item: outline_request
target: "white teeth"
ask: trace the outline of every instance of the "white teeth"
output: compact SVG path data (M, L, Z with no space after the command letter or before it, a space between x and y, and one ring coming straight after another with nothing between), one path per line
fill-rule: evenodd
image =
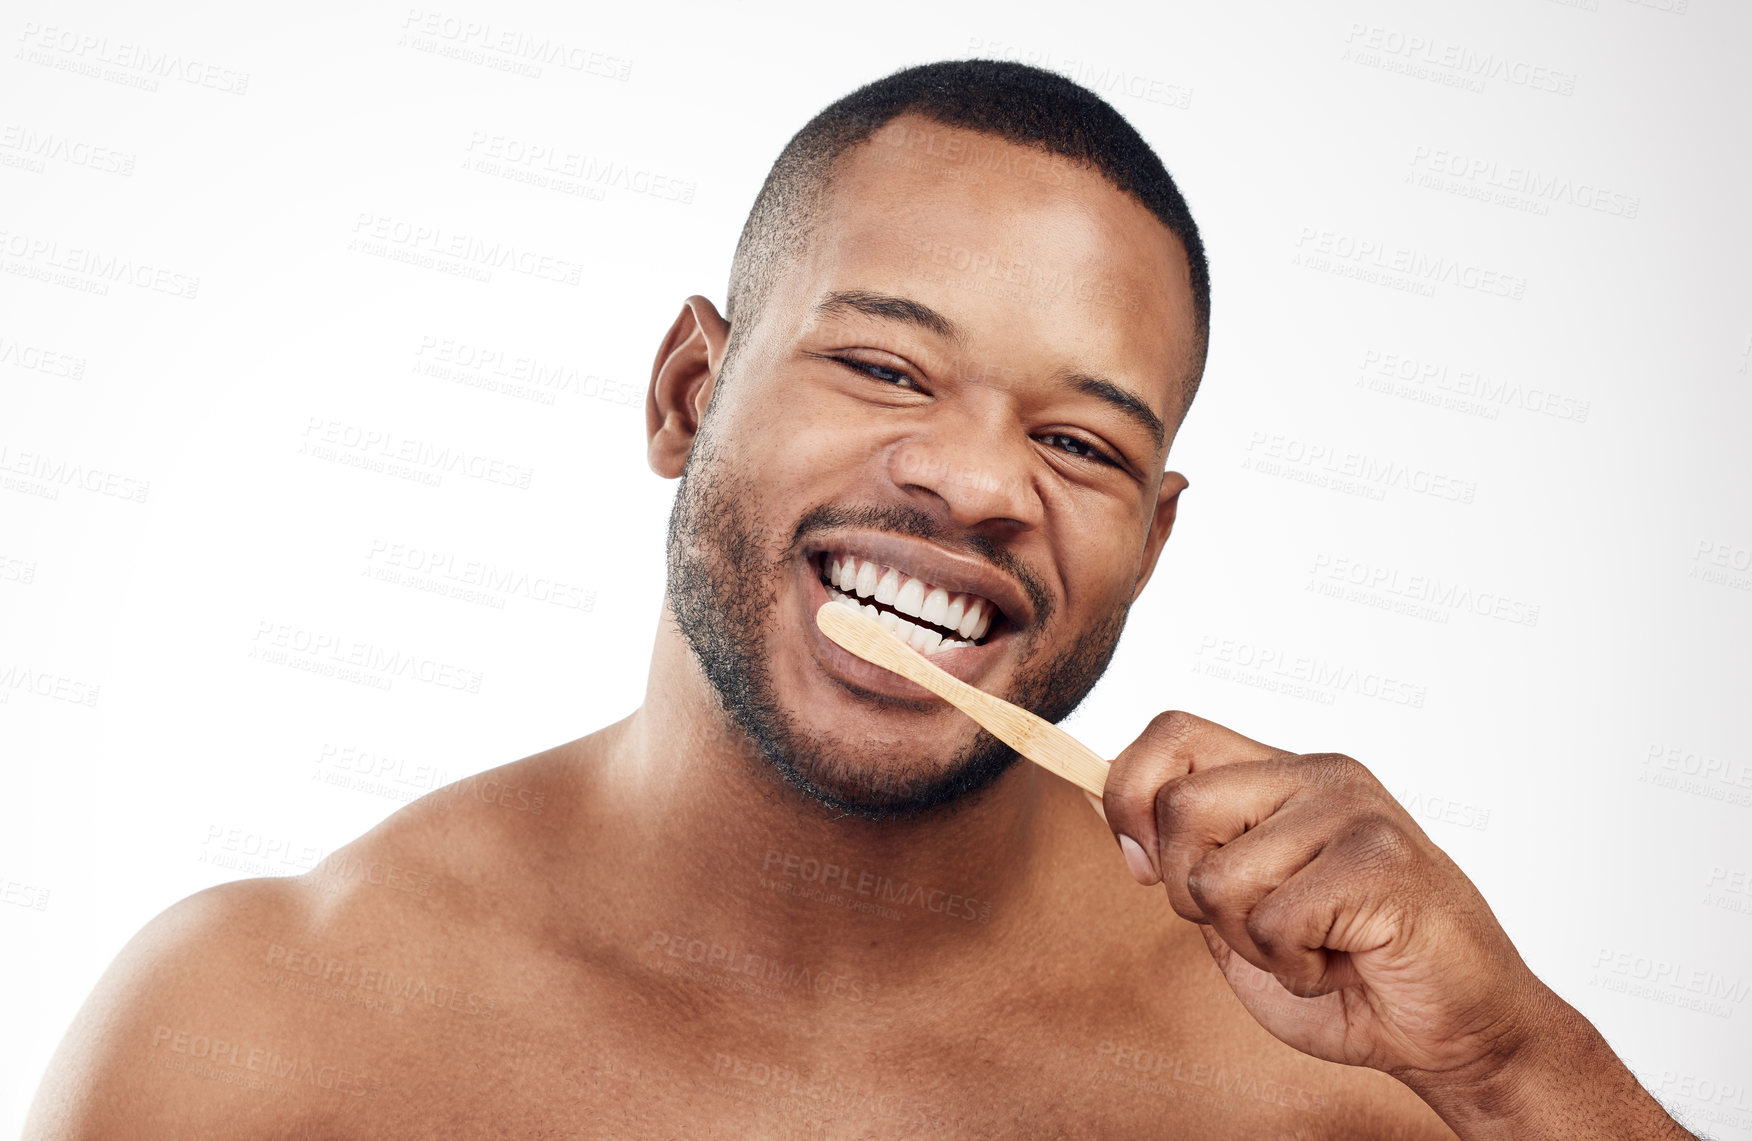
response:
M874 598L876 602L892 605L897 597L900 585L900 573L896 570L889 567L876 586Z
M966 610L956 627L957 631L965 638L972 640L976 638L975 630L980 628L984 605L984 599L974 599L969 602Z
M901 586L893 603L895 609L906 615L921 617L925 596L925 584L916 578L907 578Z
M871 604L859 604L856 599L836 589L830 590L830 601L866 615L907 643L922 654L931 655L947 650L970 647L974 642L944 637L939 631L909 622L892 612L881 610Z
M926 597L918 613L923 620L935 625L947 627L948 592L941 588L933 588Z
M994 607L977 596L951 592L877 563L851 556L829 556L825 568L829 585L845 593L855 608L858 604L852 595L894 608L902 614L919 619L921 623L956 632L960 637L944 637L941 630L932 631L939 640L929 652L974 644L986 635L992 623ZM861 609L871 617L880 621L887 612L867 603ZM915 624L902 621L901 635L910 637Z

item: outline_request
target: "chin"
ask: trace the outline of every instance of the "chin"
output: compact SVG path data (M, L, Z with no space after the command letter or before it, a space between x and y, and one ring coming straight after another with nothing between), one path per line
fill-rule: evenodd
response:
M971 746L954 757L940 761L883 750L874 752L853 746L840 749L818 738L800 750L781 749L778 755L767 754L766 760L793 788L833 812L873 820L908 819L943 810L954 804L965 803L996 782L1018 759L1015 752L981 731Z

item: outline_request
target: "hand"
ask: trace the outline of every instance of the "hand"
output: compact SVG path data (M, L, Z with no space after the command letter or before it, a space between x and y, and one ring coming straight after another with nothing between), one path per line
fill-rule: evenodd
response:
M1535 1035L1542 1020L1561 1003L1528 969L1475 887L1362 764L1338 754L1293 755L1189 714L1160 714L1111 766L1101 807L1140 883L1164 882L1173 910L1199 926L1214 959L1244 1007L1276 1038L1314 1057L1384 1070L1415 1087L1492 1073Z

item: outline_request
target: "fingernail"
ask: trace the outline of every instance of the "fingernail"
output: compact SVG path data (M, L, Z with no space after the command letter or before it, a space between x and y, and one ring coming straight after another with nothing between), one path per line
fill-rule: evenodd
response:
M1084 795L1103 822L1106 823L1103 801L1091 793L1085 791Z
M1119 843L1129 870L1141 885L1149 886L1157 881L1156 872L1144 851L1138 843L1128 836L1120 834Z

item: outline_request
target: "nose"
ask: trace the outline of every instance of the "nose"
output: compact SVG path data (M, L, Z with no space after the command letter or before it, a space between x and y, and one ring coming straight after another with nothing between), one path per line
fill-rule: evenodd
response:
M930 501L925 506L947 516L954 524L967 529L1030 530L1039 526L1045 511L1031 473L1037 461L1024 434L1015 425L1006 430L1001 425L969 417L939 424L908 438L889 453L890 479L911 497Z

